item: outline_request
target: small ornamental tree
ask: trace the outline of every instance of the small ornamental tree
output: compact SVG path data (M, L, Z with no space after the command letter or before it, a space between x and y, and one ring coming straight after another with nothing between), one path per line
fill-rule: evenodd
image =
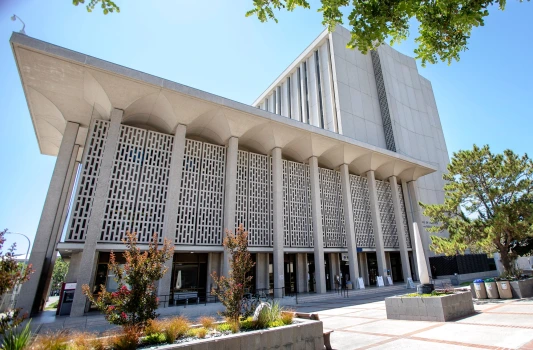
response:
M5 235L8 232L7 229L0 231L0 297L17 286L29 280L29 277L32 272L31 265L21 264L15 258L16 243L12 244L5 254L3 251L3 247L6 240ZM21 323L24 319L26 315L22 315L22 309L16 309L14 310L10 310L0 317L0 334L5 334L5 332Z
M248 234L241 223L234 235L230 230L226 230L226 236L223 243L225 249L230 255L230 266L229 276L218 276L214 271L211 275L217 287L215 293L227 310L220 314L224 316L234 324L238 324L242 313L241 304L245 291L249 286L253 276L247 276L248 271L255 265L248 250Z
M158 306L155 282L162 278L168 269L164 264L172 257L173 247L169 241L165 239L162 248L158 249L158 237L155 233L147 250L143 251L138 247L137 234L128 232L123 241L127 247L124 256L126 261L123 266L117 263L115 255L112 251L108 268L114 275L119 288L113 292L108 292L103 284L96 298L92 294L88 285L83 285L83 291L89 300L95 304L105 315L106 320L113 324L120 325L127 328L132 326L144 328L148 321L157 317L156 310Z

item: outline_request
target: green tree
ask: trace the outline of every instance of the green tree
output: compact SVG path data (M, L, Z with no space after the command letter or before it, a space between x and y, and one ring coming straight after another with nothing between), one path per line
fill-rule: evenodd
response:
M164 264L172 257L174 248L170 241L165 238L162 248L157 247L158 237L155 233L147 250L143 251L138 247L137 234L128 232L123 242L127 247L124 256L126 261L123 266L116 262L115 254L111 252L108 268L115 275L115 279L118 285L118 290L111 292L106 290L105 286L101 284L101 289L96 298L92 294L89 285L83 285L83 291L89 300L93 303L105 314L105 318L112 324L121 325L127 330L136 327L144 328L148 321L157 317L156 310L158 306L155 282L162 278L168 269Z
M253 277L247 275L250 269L255 265L248 250L248 234L241 223L234 235L230 230L226 230L226 236L223 243L225 249L230 255L230 267L229 276L217 276L215 271L211 275L217 288L215 293L227 310L221 314L228 318L234 325L238 325L242 312L242 302L246 288L248 288Z
M68 271L69 265L69 264L60 257L56 260L52 274L52 285L51 287L53 290L57 290L61 288L61 283L65 282L65 278Z
M436 225L428 230L435 233L447 230L450 238L432 236L431 250L448 255L464 253L466 249L476 252L494 253L499 252L503 266L507 273L511 273L516 255L511 249L517 242L533 236L533 162L527 155L519 156L510 150L506 150L501 154L493 154L487 145L481 148L474 145L472 150L464 150L454 153L445 175L445 203L431 205L420 203L424 209L424 214Z
M473 28L483 26L485 18L489 15L489 8L504 10L507 0L446 0L434 1L412 0L321 0L321 7L317 10L323 14L323 24L332 32L337 24L343 24L343 18L346 14L351 30L351 39L347 46L352 49L356 48L364 54L387 41L392 45L403 41L409 36L411 24L416 20L419 36L414 39L418 46L414 51L416 58L421 59L423 67L428 62L433 64L440 60L449 64L454 60L459 60L461 52L468 49L467 45ZM253 7L245 16L257 16L262 23L271 20L277 21L274 11L284 10L292 11L299 7L309 9L311 5L305 0L253 0ZM118 6L110 0L91 0L87 8L89 12L93 10L97 4L101 3L104 14L115 11L119 12ZM84 3L84 0L73 0L74 4Z

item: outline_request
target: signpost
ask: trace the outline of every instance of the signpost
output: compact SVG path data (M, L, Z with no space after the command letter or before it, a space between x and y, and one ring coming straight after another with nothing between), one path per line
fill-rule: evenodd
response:
M362 277L359 277L358 279L358 283L359 289L365 289L364 281Z
M411 277L408 277L407 280L406 285L406 289L415 289L416 287Z
M393 281L391 277L389 276L387 276L388 285L393 285Z

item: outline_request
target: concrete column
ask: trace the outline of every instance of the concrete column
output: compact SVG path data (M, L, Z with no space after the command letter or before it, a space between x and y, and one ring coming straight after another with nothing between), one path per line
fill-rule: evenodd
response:
M278 298L283 296L284 278L284 227L283 204L283 164L281 156L281 148L277 147L272 150L272 158L273 210L273 262L274 284L274 297Z
M411 204L409 197L409 193L407 183L405 180L402 180L402 190L407 219L408 225L409 234L411 241L411 248L413 257L413 269L412 273L417 280L419 278L415 277L419 275L418 271L418 267L416 261L416 250L414 237L413 226L413 216Z
M220 276L221 270L221 253L217 253L211 252L212 253L208 253L208 261L207 274L208 272L206 287L207 293L209 294L212 289L217 287L216 286L211 276L212 273L215 272Z
M269 258L268 260L269 254L267 253L256 253L256 289L265 290L269 288Z
M378 276L383 276L384 282L386 285L386 262L385 257L383 237L380 217L377 196L376 182L373 170L367 172L367 177L368 181L370 204L371 214L373 225L374 234L376 250L376 254L378 267Z
M80 269L71 312L71 316L81 316L85 313L87 302L86 296L82 292L82 285L87 284L92 288L97 256L96 246L102 227L110 182L113 168L116 150L120 135L121 122L123 111L118 109L114 109L111 114L111 121L100 166L100 170L93 200L91 215L89 219L87 229L81 261Z
M320 190L320 183L317 157L314 156L309 158L310 172L311 201L312 211L313 234L314 244L314 252L315 274L316 288L315 293L326 293L326 283L324 267L323 236Z
M296 273L297 293L303 293L308 291L308 281L307 258L307 253L296 253Z
M228 142L226 157L225 191L224 206L224 225L223 229L224 231L223 235L225 238L225 230L227 229L233 232L236 228L235 220L236 198L237 167L238 153L238 138L234 137L231 137ZM225 249L223 255L224 260L222 274L229 277L230 266L229 262L230 258L229 254Z
M359 270L357 258L357 251L354 221L350 181L348 168L348 164L343 164L340 168L342 193L343 197L344 214L346 238L349 260L350 280L356 281L359 276Z
M42 302L39 311L43 310L44 305L48 299L52 287L51 283L53 271L57 257L57 253L56 248L61 238L63 230L70 206L70 202L79 164L77 161L78 152L80 147L79 145L75 145L72 152L68 170L68 179L64 184L59 205L60 210L58 210L54 223L52 234L46 255L49 266L44 268L41 277L43 283L39 285L37 297L39 294ZM44 273L45 269L47 271L46 276Z
M73 283L77 282L77 280L80 268L81 262L82 252L78 252L76 253L72 253L69 263L69 266L67 274L65 278L65 282L69 283Z
M62 213L63 207L60 205L65 185L70 178L71 161L78 131L79 125L71 122L67 122L63 135L46 198L29 259L29 262L33 267L34 272L29 280L22 285L17 301L17 308L23 308L23 312L37 312L42 305L43 301L41 297L48 271L50 267L51 257L47 255L49 250L49 246L55 244L54 229L58 213Z
M329 260L330 264L329 265L330 283L330 287L333 291L336 287L335 283L336 279L336 275L340 275L340 264L339 253L329 253Z
M367 261L367 255L366 253L363 253L359 254L359 261L361 268L361 277L363 277L363 282L364 280L365 285L369 285L369 277Z
M181 184L185 146L186 126L181 124L177 126L173 140L173 147L169 175L169 179L165 210L162 237L167 240L169 240L174 246L176 234L176 226L178 214L179 200L181 192ZM170 294L172 271L173 255L165 264L168 268L167 272L159 282L158 293L161 296Z
M413 224L417 224L424 252L427 269L427 271L431 271L429 261L429 238L427 233L423 225L423 218L422 211L419 205L419 201L418 187L416 181L407 182L407 190L409 195L409 199L412 212L412 216ZM414 245L415 240L412 240L412 245ZM413 232L413 236L417 234ZM420 267L417 268L420 269Z
M400 196L402 195L398 190L397 181L396 176L391 176L389 180L391 188L392 200L394 208L395 217L395 221L397 229L399 244L403 275L404 281L407 281L407 277L411 277L411 272L408 255L406 238L406 234L403 223L400 200Z

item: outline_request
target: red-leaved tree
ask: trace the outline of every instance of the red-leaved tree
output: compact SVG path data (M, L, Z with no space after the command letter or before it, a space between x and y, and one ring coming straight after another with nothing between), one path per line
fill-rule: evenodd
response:
M128 233L123 241L127 247L124 256L126 261L124 265L118 264L114 253L112 251L108 268L114 273L118 288L115 292L108 292L103 284L96 298L92 294L88 285L83 285L83 291L87 298L92 302L105 314L105 318L112 324L120 325L124 327L137 327L144 328L148 321L157 317L156 311L158 304L155 282L162 278L168 269L164 264L172 257L174 248L170 241L164 240L162 248L158 248L158 236L154 233L152 241L149 245L147 250L143 251L138 247L137 233Z
M217 287L215 293L227 310L221 313L221 314L237 325L242 314L241 304L245 291L249 286L253 276L247 276L248 271L255 265L248 250L248 234L241 223L235 234L226 229L226 236L223 243L225 249L230 255L230 267L229 276L218 276L214 271L211 275Z

